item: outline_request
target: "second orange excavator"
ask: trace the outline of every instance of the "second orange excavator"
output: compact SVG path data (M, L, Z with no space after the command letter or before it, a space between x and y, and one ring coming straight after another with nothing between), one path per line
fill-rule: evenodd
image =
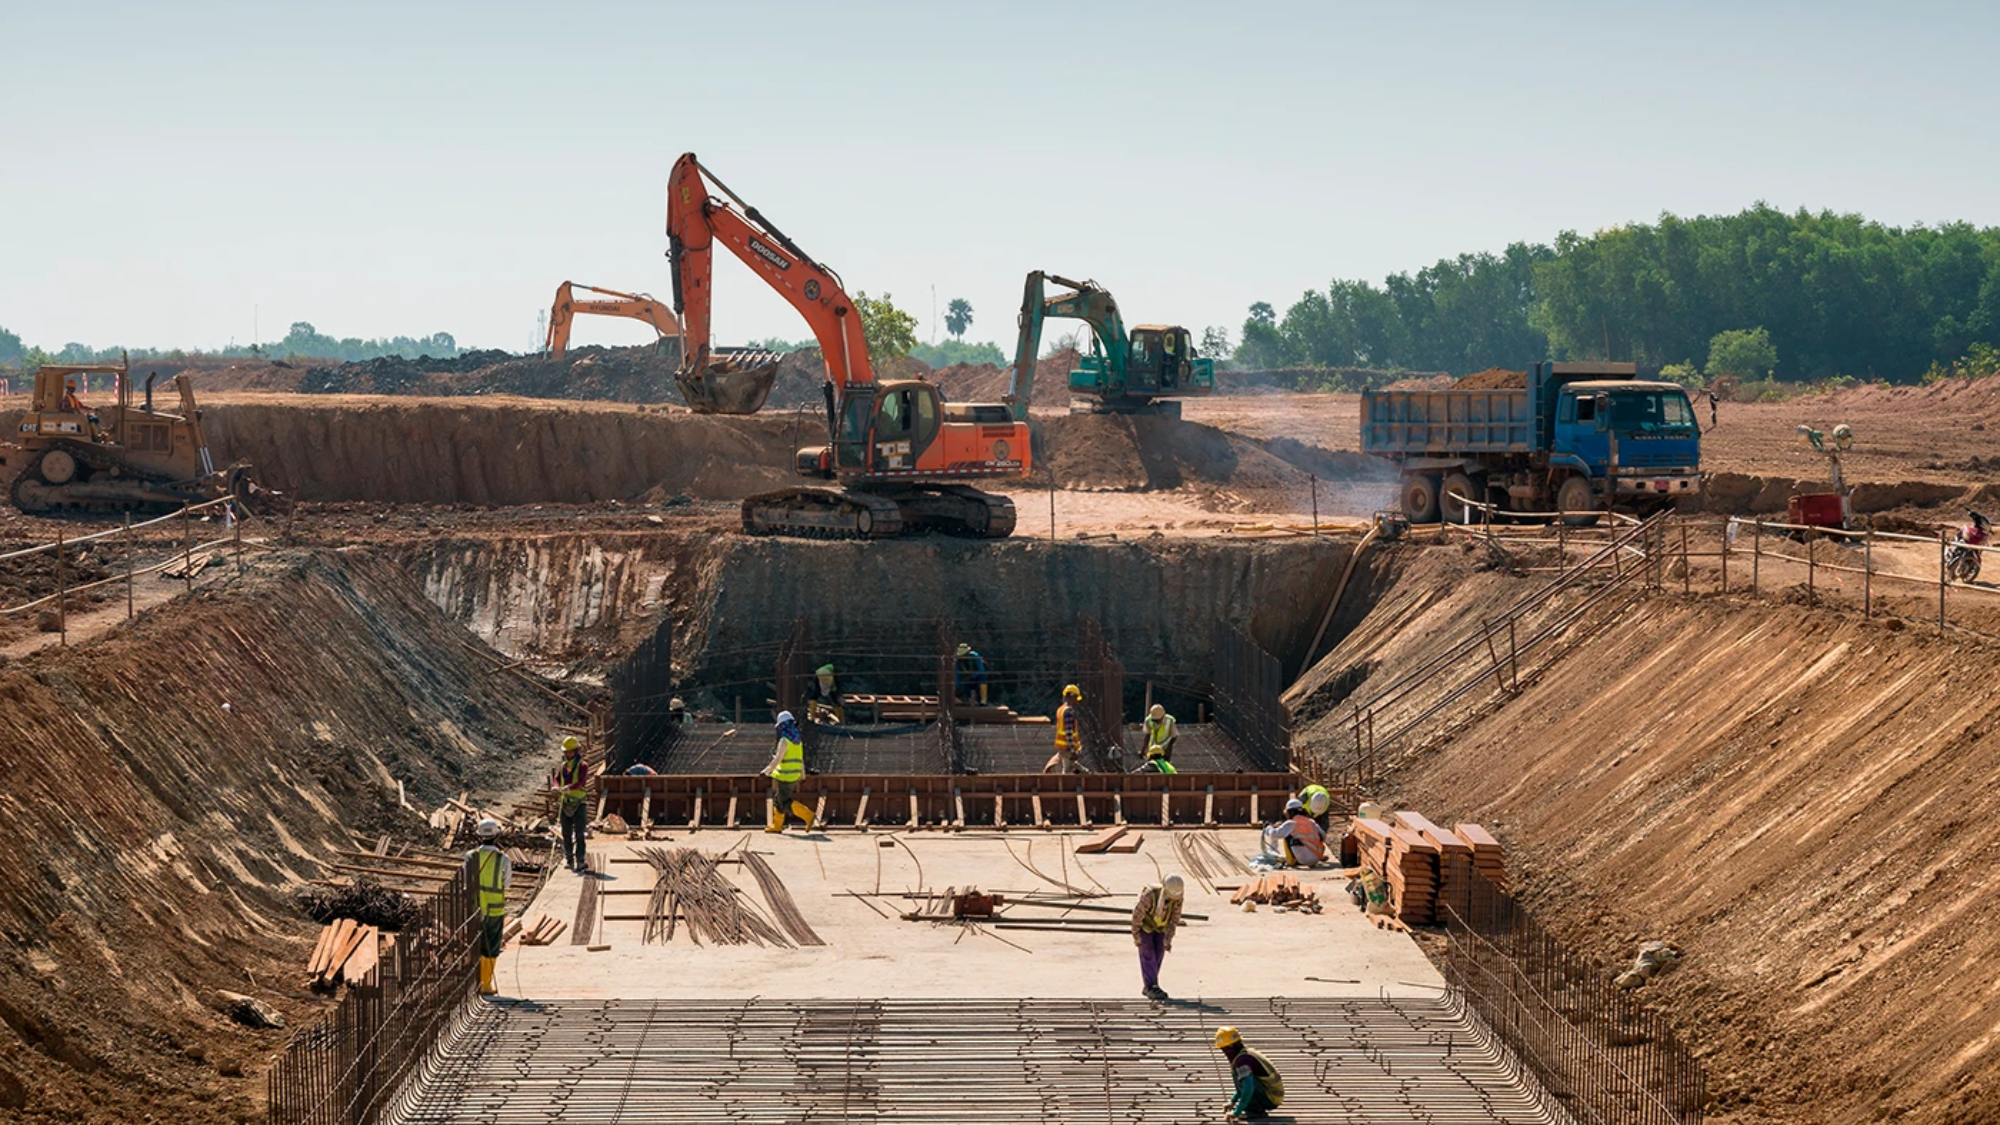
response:
M658 347L679 362L682 339L679 318L672 310L648 294L633 294L565 281L559 286L550 310L545 348L552 358L564 358L576 315L592 315L636 319L653 327L658 336ZM730 375L697 381L677 378L687 405L698 413L753 414L765 404L775 380L775 367L745 368L733 356ZM577 298L576 289L599 296L595 298Z
M922 379L876 380L859 313L834 271L813 259L755 209L742 201L689 153L677 160L668 183L667 229L674 282L674 307L684 327L683 387L734 370L710 348L713 250L718 240L798 310L811 326L824 356L827 443L796 451L794 467L802 476L837 483L840 487L796 487L752 496L742 503L745 532L878 540L926 528L990 539L1010 536L1017 519L1011 498L972 487L972 482L1026 478L1031 468L1030 431L1004 404L946 403L937 385Z

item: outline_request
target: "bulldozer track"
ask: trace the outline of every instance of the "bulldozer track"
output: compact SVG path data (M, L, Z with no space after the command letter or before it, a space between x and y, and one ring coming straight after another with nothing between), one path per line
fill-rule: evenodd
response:
M789 488L752 496L742 501L743 527L746 534L835 539L889 539L927 529L991 540L1011 536L1016 523L1016 511L1011 498L962 485L934 485L891 494L812 487Z
M229 466L208 477L176 482L163 475L145 471L118 454L86 442L59 441L40 452L12 482L9 499L23 512L45 512L65 508L99 511L174 507L180 503L197 503L230 493L243 494L248 487L246 465ZM62 452L91 471L91 479L52 484L42 478L42 463L53 453ZM123 498L103 495L102 490L130 486L130 495ZM101 472L114 474L108 482L96 479ZM83 495L86 489L99 491L98 495Z

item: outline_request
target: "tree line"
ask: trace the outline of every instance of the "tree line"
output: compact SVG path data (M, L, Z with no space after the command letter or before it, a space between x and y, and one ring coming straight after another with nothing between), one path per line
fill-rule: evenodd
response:
M1801 381L1843 376L1909 382L2000 345L2000 230L1959 223L1899 228L1832 211L1786 213L1760 203L1736 215L1662 218L1582 236L1565 230L1551 246L1516 242L1500 253L1461 254L1416 272L1391 275L1382 284L1336 279L1324 290L1307 291L1280 316L1270 303L1253 304L1229 358L1242 368L1360 367L1466 373L1492 367L1520 369L1543 359L1611 359L1698 375L1721 336L1730 355L1760 329L1768 336L1772 376ZM1205 351L1228 346L1226 331L1209 329Z
M96 347L73 341L54 351L25 344L18 334L0 327L0 365L34 371L44 363L73 364L116 362L123 353L133 360L182 360L198 355L251 358L305 358L355 362L388 356L446 358L457 357L463 350L449 333L439 332L423 337L398 336L372 339L332 337L319 332L311 322L294 322L285 337L275 342L253 345L233 345L219 349L191 352L179 349Z

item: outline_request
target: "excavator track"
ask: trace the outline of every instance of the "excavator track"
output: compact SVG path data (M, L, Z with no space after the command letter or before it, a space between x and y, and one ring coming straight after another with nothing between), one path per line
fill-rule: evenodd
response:
M743 525L746 534L838 539L887 539L928 530L980 538L1007 538L1014 530L1017 515L1011 498L962 485L932 485L892 493L805 487L787 489L751 496L742 503Z
M61 441L41 451L13 481L9 499L23 512L48 512L66 508L97 511L172 509L184 503L197 503L230 494L246 496L251 487L245 465L232 466L205 477L177 482L138 468L116 453L88 442ZM52 483L45 479L43 462L59 452L71 459L76 469L88 469L89 478Z

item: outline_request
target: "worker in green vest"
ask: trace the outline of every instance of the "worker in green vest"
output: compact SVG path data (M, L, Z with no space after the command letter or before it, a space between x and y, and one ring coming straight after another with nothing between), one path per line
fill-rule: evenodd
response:
M1144 758L1149 761L1157 760L1170 763L1174 746L1177 739L1177 726L1175 718L1166 712L1162 705L1154 704L1148 710L1143 726L1145 738Z
M571 734L562 740L563 756L553 780L558 796L559 823L566 865L571 871L582 872L586 870L586 846L589 769L579 740Z
M805 831L810 831L813 826L812 812L793 798L794 789L805 773L802 733L791 711L781 711L776 720L777 743L773 758L763 772L770 780L770 819L766 832L781 833L787 822L787 811L800 820Z
M511 880L511 861L497 846L499 823L488 816L480 820L475 828L482 844L465 855L465 869L475 915L481 922L479 970L479 991L482 996L496 995L498 990L494 983L495 967L504 939L507 908L506 899Z
M1330 792L1323 786L1315 783L1307 786L1300 792L1299 797L1304 803L1307 813L1319 826L1324 834L1329 827Z
M1215 1046L1222 1051L1231 1064L1234 1095L1226 1111L1228 1117L1234 1119L1260 1119L1281 1106L1284 1099L1284 1087L1282 1079L1274 1065L1259 1052L1244 1045L1236 1027L1225 1026L1217 1029L1214 1038Z

